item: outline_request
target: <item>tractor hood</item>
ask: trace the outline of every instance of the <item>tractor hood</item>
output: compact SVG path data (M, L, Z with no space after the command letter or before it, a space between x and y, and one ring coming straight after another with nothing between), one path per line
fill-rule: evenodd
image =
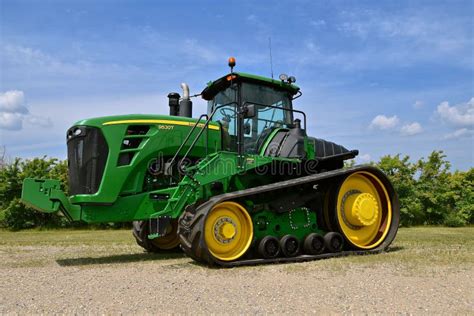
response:
M73 124L73 126L89 126L93 127L102 128L106 126L120 125L133 124L165 124L183 126L192 126L196 123L197 119L185 117L177 116L164 115L142 114L131 114L127 115L105 116L104 117L90 118L78 121ZM219 127L218 123L211 122L209 129L218 129Z
M71 203L113 203L119 195L128 194L134 194L140 191L149 160L160 155L168 157L173 155L181 145L184 138L197 122L197 119L165 115L153 115L133 114L127 115L100 117L82 120L75 123L67 132L67 138L71 196ZM220 124L211 122L209 128L209 147L212 143L213 150L220 148ZM195 154L202 157L206 146L203 138L197 145ZM204 121L198 127L204 127Z

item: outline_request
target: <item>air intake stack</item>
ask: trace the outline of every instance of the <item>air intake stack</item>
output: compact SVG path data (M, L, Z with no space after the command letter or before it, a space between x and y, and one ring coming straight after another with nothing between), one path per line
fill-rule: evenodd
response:
M170 110L169 111L169 115L174 116L179 116L179 101L180 97L179 93L173 92L172 92L168 94L169 102L169 106Z

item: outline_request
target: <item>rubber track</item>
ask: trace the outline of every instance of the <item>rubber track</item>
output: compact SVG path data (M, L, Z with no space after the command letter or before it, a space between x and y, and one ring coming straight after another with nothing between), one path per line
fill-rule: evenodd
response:
M318 181L345 176L357 171L368 171L380 177L387 177L378 169L371 166L357 166L349 168L331 171L307 176L295 179L284 181L215 196L197 207L189 206L181 216L179 220L178 233L183 251L189 256L198 262L205 263L212 266L216 265L224 267L231 267L272 263L279 263L298 262L354 255L376 254L382 252L390 245L396 234L399 220L398 199L389 181L389 192L391 199L394 217L392 220L391 228L384 241L376 248L369 250L348 250L335 253L325 253L317 255L302 255L294 257L280 257L272 259L248 258L244 255L242 259L237 261L227 262L215 259L209 252L203 238L204 226L207 215L214 205L222 202L256 194L287 188Z

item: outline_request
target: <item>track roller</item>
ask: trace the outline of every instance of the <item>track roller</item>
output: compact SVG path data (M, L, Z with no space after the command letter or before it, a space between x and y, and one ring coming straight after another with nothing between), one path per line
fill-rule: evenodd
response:
M257 247L257 251L260 256L261 257L265 259L276 258L280 253L280 244L279 240L275 237L271 236L266 236L260 240Z
M282 253L287 257L293 257L299 254L299 241L295 236L291 235L284 235L280 240L280 245Z
M328 232L324 237L324 241L325 247L329 252L333 252L333 253L342 251L343 247L344 244L342 235L336 232Z
M303 248L305 253L307 254L314 255L321 254L324 250L324 237L316 233L311 233L304 238Z

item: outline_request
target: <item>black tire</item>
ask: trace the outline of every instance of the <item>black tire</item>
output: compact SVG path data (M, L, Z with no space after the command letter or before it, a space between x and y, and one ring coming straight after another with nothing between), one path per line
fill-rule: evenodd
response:
M179 218L178 234L181 244L181 248L185 254L197 262L213 266L215 262L208 252L201 232L204 230L204 223L206 216L206 212L202 210L196 211L195 205L191 205Z
M311 255L315 255L320 254L324 251L325 247L324 237L316 233L310 233L305 239L303 244L303 248L305 253Z
M138 245L145 249L148 252L158 253L169 252L174 252L179 250L179 245L170 248L164 249L157 246L153 241L148 238L149 230L149 221L134 221L132 227L132 233Z
M132 233L138 245L143 248L148 252L159 252L159 249L150 242L152 241L147 238L149 229L148 226L148 221L133 221Z
M211 200L199 205L191 205L187 207L185 211L180 217L178 221L178 235L180 239L181 247L185 254L200 263L206 264L210 266L223 265L226 263L213 256L209 250L205 241L205 223L209 213L215 205L212 200ZM244 258L248 256L249 250L248 252L241 257Z
M280 240L280 247L283 254L287 257L293 257L297 255L298 255L300 249L299 241L295 236L291 235L284 235Z
M328 232L324 237L324 244L326 249L330 252L334 253L342 251L344 244L344 239L342 235L336 232Z
M257 249L259 256L265 259L277 258L280 253L280 244L279 240L275 237L271 236L264 236L266 237L262 238L258 244L258 248Z

